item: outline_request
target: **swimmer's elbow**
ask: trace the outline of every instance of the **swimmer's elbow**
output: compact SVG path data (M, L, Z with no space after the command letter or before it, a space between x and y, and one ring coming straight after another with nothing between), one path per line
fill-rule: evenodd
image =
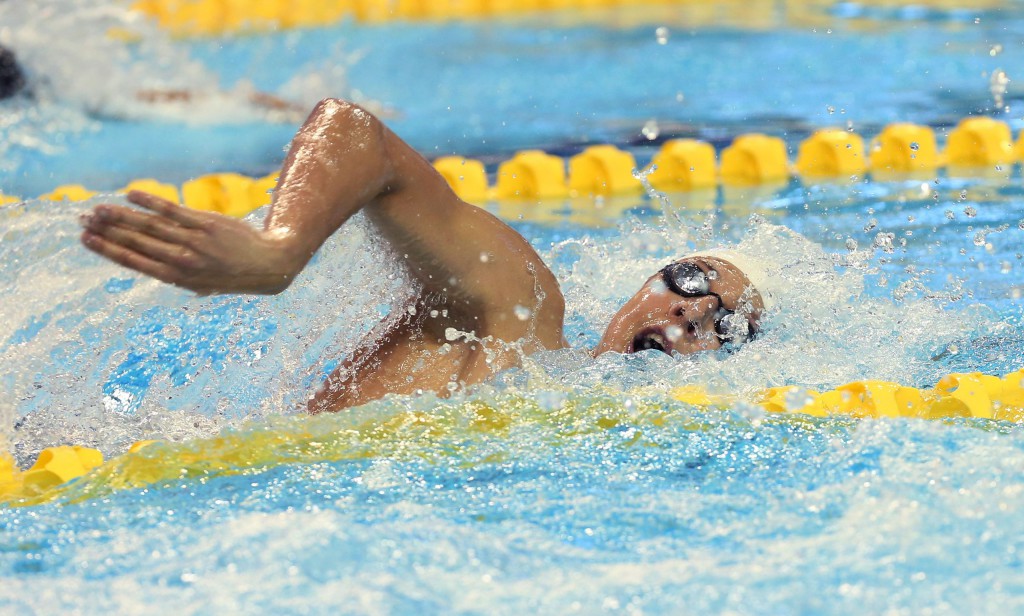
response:
M325 98L318 102L314 107L306 124L322 125L326 121L340 127L368 129L375 133L380 131L383 125L374 114L353 102L337 98Z

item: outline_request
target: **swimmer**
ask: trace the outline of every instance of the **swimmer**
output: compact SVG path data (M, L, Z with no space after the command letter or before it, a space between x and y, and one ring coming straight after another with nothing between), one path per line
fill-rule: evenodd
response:
M240 92L238 95L216 91L194 91L178 88L165 89L147 88L136 91L134 98L136 102L155 107L161 107L160 112L167 116L176 113L194 112L198 104L210 105L215 104L227 105L233 101L237 105L238 100L245 100L252 109L261 111L267 120L287 122L299 121L304 112L299 105L264 92L256 91ZM0 101L22 93L33 96L33 89L29 87L25 72L10 49L0 46ZM130 116L132 112L117 111L110 105L106 108L95 107L90 111L99 118L107 116L121 118Z
M241 104L265 121L286 122L300 122L306 110L298 104L252 88L239 87L232 91L223 91L215 89L195 90L180 88L143 88L134 92L133 101L142 105L132 106L104 99L102 105L95 101L85 102L84 106L93 116L126 119L141 115L156 115L160 117L173 117L192 118L198 113L210 118L218 109L233 107L235 115L239 114ZM35 99L37 93L29 83L28 74L10 48L0 45L0 101L22 94ZM37 76L36 82L45 81Z
M131 192L127 198L142 209L102 203L83 217L82 243L89 249L127 268L203 295L218 293L274 294L284 292L325 240L358 211L362 211L405 263L422 290L395 325L372 332L328 378L307 405L311 413L342 410L394 393L432 392L442 396L518 364L523 354L568 347L563 331L564 301L557 279L525 239L491 214L458 198L431 165L373 115L352 103L330 98L319 103L293 139L262 229L221 214L188 209L144 192ZM756 288L759 266L731 253L714 251L679 259L653 274L614 316L593 353L654 351L687 354L741 344L756 334L766 299ZM352 291L339 282L337 297L324 300L342 302Z

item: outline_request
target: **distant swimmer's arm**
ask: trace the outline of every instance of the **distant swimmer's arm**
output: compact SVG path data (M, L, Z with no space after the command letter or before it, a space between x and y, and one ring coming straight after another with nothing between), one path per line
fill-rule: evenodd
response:
M180 88L168 89L161 89L150 88L138 90L135 95L136 99L143 103L157 104L176 103L183 104L193 102L197 97L201 98L205 93ZM260 91L252 91L247 94L246 98L253 106L270 111L286 112L290 114L306 112L298 104L268 93Z

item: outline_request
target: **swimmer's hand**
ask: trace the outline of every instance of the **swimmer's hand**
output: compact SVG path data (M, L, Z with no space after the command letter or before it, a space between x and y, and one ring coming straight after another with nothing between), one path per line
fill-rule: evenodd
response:
M140 191L130 191L127 200L149 211L103 203L82 217L83 232L80 240L89 249L123 266L165 282L205 295L219 293L276 294L287 288L307 260L291 255L283 236L278 233L257 229L244 221L215 213L188 209L162 198Z

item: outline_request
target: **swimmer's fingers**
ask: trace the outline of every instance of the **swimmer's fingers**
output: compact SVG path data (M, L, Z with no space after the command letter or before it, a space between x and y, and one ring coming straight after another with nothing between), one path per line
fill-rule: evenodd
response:
M180 270L191 271L197 268L199 261L198 255L192 250L186 246L179 244L162 241L144 233L125 227L113 225L108 225L99 229L89 228L88 231L114 244L153 260Z
M128 193L127 197L130 202L156 213L178 224L188 228L203 228L208 215L176 204L166 199L141 191L133 190Z
M102 204L95 207L91 214L83 217L83 226L96 233L103 234L107 228L118 226L134 230L146 235L163 241L181 245L188 245L193 238L194 231L169 220L161 216L139 211L131 208L113 205Z
M166 264L157 261L108 240L86 229L81 236L82 243L90 250L120 265L170 284L179 284L180 277L174 269Z

